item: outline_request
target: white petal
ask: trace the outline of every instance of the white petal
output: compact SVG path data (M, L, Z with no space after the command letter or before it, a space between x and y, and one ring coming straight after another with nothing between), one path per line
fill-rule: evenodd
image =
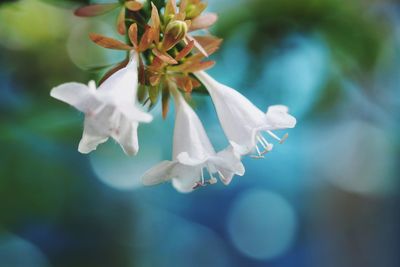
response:
M270 130L280 129L291 128L295 127L296 123L296 119L288 113L288 109L286 106L280 105L275 105L269 107L266 114L266 122L273 127Z
M241 161L240 156L235 149L231 145L229 147L217 153L217 155L210 160L214 167L216 172L219 172L220 176L222 174L221 180L226 186L230 183L232 179L235 174L241 176L243 176L245 172L245 169Z
M62 84L52 89L50 93L51 96L59 100L69 104L82 112L89 112L92 110L97 108L100 104L99 100L95 96L95 92L92 87L90 87L84 84L72 82L68 83Z
M114 106L131 121L142 122L151 122L153 118L149 113L143 111L136 105L138 82L138 70L137 57L134 52L132 58L128 65L115 73L102 84L97 91L100 99L107 105Z
M289 108L287 106L283 105L271 105L270 107L269 105L267 112L276 112L287 113L289 112Z
M136 101L136 97L138 86L138 66L136 60L132 59L127 66L119 70L112 75L106 80L101 85L98 89L99 93L105 101L113 102L118 104L121 103L129 103L134 104Z
M233 147L229 146L227 148L217 153L217 157L223 160L219 165L219 166L224 168L224 169L233 171L236 174L240 176L244 176L245 170L244 166L241 161L240 155L235 151Z
M92 91L94 93L96 90L96 84L94 80L90 80L92 81L89 81L88 86L90 91Z
M136 154L139 148L137 137L137 128L139 122L149 122L153 119L151 115L141 110L136 104L138 81L138 62L136 53L133 53L131 60L126 67L111 75L96 91L95 84L92 80L88 86L77 83L69 83L58 86L51 91L51 96L68 103L86 114L85 121L85 127L82 139L79 146L79 151L86 153L96 149L97 145L106 141L108 137L112 136L121 146L126 154L131 155Z
M296 123L296 119L292 116L288 114L288 108L282 105L271 106L266 115L255 106L245 97L235 90L216 81L204 71L195 73L196 77L205 85L210 94L216 109L218 117L225 134L229 141L237 144L237 151L242 155L250 153L256 149L256 145L258 141L257 136L260 131L266 131L289 128L293 128ZM267 147L270 151L271 146Z
M205 72L197 72L195 74L206 87L211 96L213 102L220 122L224 132L228 139L249 150L253 147L252 136L252 130L265 124L265 114L248 100L248 99L235 90L216 81Z
M112 136L120 145L125 153L128 155L133 156L131 155L136 155L139 149L138 138L137 133L138 123L136 122L131 122L128 120L123 116L121 116L119 124L116 130L113 131Z
M128 119L132 121L143 122L148 123L152 121L153 117L151 114L142 111L133 104L122 104L118 106L119 109Z
M179 164L175 166L174 171L174 177L176 177L172 179L172 183L175 189L180 192L183 193L188 193L193 191L193 186L194 188L195 184L201 180L200 175L201 177L201 168L199 167L186 166L181 164Z
M235 152L236 154L241 155L245 155L249 153L251 149L252 148L247 147L237 144L233 141L230 140L229 142L232 148ZM252 135L253 137L254 135L254 131ZM252 138L253 141L256 138Z
M176 163L171 161L163 161L157 165L146 172L142 178L142 180L143 184L148 186L158 184L167 181L172 178L171 173Z
M180 153L185 152L189 155L190 158L197 160L203 160L216 152L215 151L199 118L193 110L178 92L175 92L176 114L174 131L173 152L173 159L177 159L177 157Z
M221 170L220 171L223 177L221 177L221 180L224 185L229 185L231 182L233 178L235 173L228 170L223 170L225 169Z
M173 161L163 161L157 165L146 172L142 178L143 184L147 186L154 185L171 180L173 185L176 190L183 193L187 193L193 191L193 187L195 186L196 182L200 181L200 168L196 167L186 166Z
M194 158L190 157L190 155L186 152L181 152L183 153L178 154L177 159L178 162L184 165L191 166L196 166L204 164L206 162L207 158L199 159Z
M108 137L107 133L99 131L93 122L89 119L85 118L84 128L82 138L79 144L78 151L81 153L85 154L89 153L97 148L98 145L107 141Z
M118 128L119 122L121 115L116 108L116 107L108 105L103 105L95 111L91 113L85 115L85 123L87 120L91 124L93 129L97 131L105 134L109 136L111 135L112 131Z
M117 129L120 117L118 113L114 107L108 106L103 106L99 108L94 112L85 115L84 128L83 134L79 146L78 150L82 153L88 153L96 149L98 145L107 141L109 137L115 129Z

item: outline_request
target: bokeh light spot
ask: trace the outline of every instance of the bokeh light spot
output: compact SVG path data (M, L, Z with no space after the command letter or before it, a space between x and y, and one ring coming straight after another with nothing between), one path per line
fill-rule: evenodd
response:
M253 90L261 101L270 100L270 104L283 103L290 107L291 112L298 118L308 112L315 102L324 86L327 78L330 55L325 43L317 37L311 37L295 35L293 36L288 36L280 52L268 59L268 63L263 70L263 74L257 83L257 90ZM263 92L263 97L260 97L260 92ZM257 104L257 96L255 100ZM258 103L261 105L266 103Z
M141 177L147 170L162 160L161 150L157 146L157 144L146 144L146 149L142 149L135 157L130 157L126 156L118 145L110 140L107 143L100 145L96 152L90 154L90 162L95 173L100 180L107 185L116 189L124 190L128 190L140 187L142 186Z
M314 145L313 154L325 155L323 158L316 159L314 163L320 173L332 184L343 190L363 194L383 195L388 194L396 188L397 180L394 174L395 163L394 149L390 134L371 124L357 120L352 120L334 125L327 130L321 132L320 139Z
M280 195L263 190L256 189L245 192L237 198L230 211L228 218L228 231L231 239L236 248L245 255L251 258L262 260L268 260L279 256L285 253L290 247L293 241L296 231L297 220L294 212L290 204L283 198Z
M17 1L0 9L0 45L4 45L7 49L20 50L45 45L50 41L63 36L67 30L69 11L60 9L38 0L25 0L21 1Z
M49 266L48 261L40 250L30 242L12 234L2 233L0 236L0 266L9 267L45 267Z
M139 217L134 231L135 239L141 241L136 243L136 248L138 251L135 261L139 262L139 266L148 266L201 267L205 266L210 267L229 267L233 266L228 256L226 248L223 242L215 232L205 226L192 222L181 217L161 209L156 209L152 206L147 205L143 205L140 218Z

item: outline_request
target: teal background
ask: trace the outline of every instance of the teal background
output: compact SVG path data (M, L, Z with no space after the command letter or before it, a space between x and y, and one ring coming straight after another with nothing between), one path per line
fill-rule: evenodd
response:
M140 151L137 157L126 157L116 143L110 141L88 156L76 152L82 129L82 114L49 96L52 87L68 81L86 82L91 79L98 79L101 72L98 67L116 63L124 57L123 53L97 48L86 36L91 30L114 37L115 13L89 19L73 17L74 8L89 1L22 0L0 2L0 267L140 267L235 266L308 267L400 267L399 217L400 51L400 7L398 1L374 0L297 0L209 1L209 11L219 12L220 19L211 32L226 39L221 48L213 57L218 64L208 72L218 80L240 91L264 111L271 104L286 104L298 121L296 128L288 131L290 136L284 144L278 145L262 161L245 157L246 175L235 178L229 188L219 183L188 194L177 193L169 183L154 187L143 187L140 182L141 174L156 163L171 156L173 111L164 122L159 106L152 111L154 123L139 127ZM195 107L215 147L220 149L227 145L209 98L203 95L194 95Z

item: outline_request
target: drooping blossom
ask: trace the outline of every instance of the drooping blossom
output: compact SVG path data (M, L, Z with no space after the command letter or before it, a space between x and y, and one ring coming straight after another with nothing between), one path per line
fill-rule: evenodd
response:
M151 169L144 174L142 180L145 185L152 185L171 180L174 187L181 192L189 192L198 187L208 184L212 184L216 182L215 174L219 176L222 182L226 185L230 183L234 174L240 175L244 175L244 168L240 160L240 155L236 153L236 150L231 146L217 153L214 149L210 141L200 120L191 107L186 102L179 92L175 91L173 94L175 99L176 113L173 143L173 150L172 161L164 161ZM205 180L207 175L210 180Z
M136 104L138 84L138 59L136 53L132 53L132 56L127 66L114 73L96 90L96 86L93 80L88 85L72 82L63 84L53 88L50 94L53 97L69 104L85 114L84 127L82 138L79 144L78 151L82 153L88 153L96 149L98 145L105 142L111 137L118 142L126 154L130 155L134 155L138 152L139 148L137 133L137 129L140 122L149 122L153 119L151 115L141 110Z
M296 119L288 113L288 107L281 105L270 106L265 114L245 97L235 90L216 81L204 71L195 72L195 76L204 84L212 99L220 122L224 132L230 142L237 144L240 149L238 150L241 155L255 153L254 157L259 158L272 149L273 145L265 139L264 132L281 143L289 136L286 134L281 138L271 131L289 128L293 128L296 124Z

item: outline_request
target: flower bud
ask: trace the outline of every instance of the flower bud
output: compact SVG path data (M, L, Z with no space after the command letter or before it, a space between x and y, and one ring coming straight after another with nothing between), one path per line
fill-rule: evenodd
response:
M198 13L197 9L195 5L188 5L188 7L186 9L186 17L190 19L195 17L199 14Z
M207 4L203 2L200 2L196 4L190 4L187 6L185 11L186 15L186 19L193 19L197 17L204 11L207 6Z
M188 27L186 23L183 21L176 20L169 23L166 28L162 45L162 50L167 51L169 50L173 47L180 41L184 38L188 31Z

